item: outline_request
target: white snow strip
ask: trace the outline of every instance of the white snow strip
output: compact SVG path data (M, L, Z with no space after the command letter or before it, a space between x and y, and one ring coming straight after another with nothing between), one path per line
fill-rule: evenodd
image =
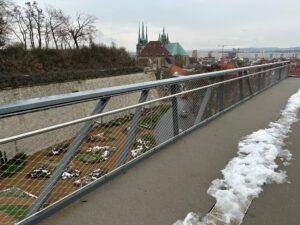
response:
M222 221L227 224L233 221L238 221L242 222L245 213L253 198L257 198L263 190L263 185L273 183L282 183L286 181L287 176L285 171L278 170L278 166L275 159L279 157L284 163L284 165L288 165L288 161L292 159L292 155L287 149L283 149L284 145L284 141L288 136L292 124L298 121L297 114L300 107L300 88L298 92L290 97L286 106L278 120L269 124L268 128L259 130L243 138L238 144L238 156L232 159L222 171L224 178L214 180L207 193L216 199L216 204L214 208L221 213ZM194 213L189 213L183 221L178 221L172 225L195 225L214 224L218 223L211 220L212 216L210 213L203 218Z

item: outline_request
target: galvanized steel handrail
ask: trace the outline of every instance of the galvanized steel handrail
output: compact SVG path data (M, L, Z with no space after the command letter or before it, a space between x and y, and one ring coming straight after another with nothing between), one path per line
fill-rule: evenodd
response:
M7 104L0 104L0 118L11 114L20 113L26 111L60 106L61 105L73 104L79 102L89 101L94 99L98 99L104 97L119 95L126 93L148 89L155 88L167 85L172 85L184 82L196 80L206 78L223 76L232 73L236 73L247 70L264 68L269 67L281 65L285 65L291 63L288 61L283 61L274 63L251 66L212 72L193 75L187 77L183 77L173 78L163 80L132 84L119 86L79 92L66 94L56 95L19 101Z
M207 88L216 86L234 81L243 79L260 74L271 71L286 67L287 65L283 66L282 66L269 69L253 73L240 77L233 78L228 80L218 82L197 88L192 89L173 94L163 97L136 104L110 111L89 116L55 125L40 129L13 136L5 138L0 139L0 144L4 144L13 141L19 140L28 137L55 130L84 122L106 116L116 113L136 108L136 107L140 107L165 100L185 94L186 94L197 91L207 89Z
M47 97L22 101L11 104L0 105L0 118L67 105L93 100L97 100L98 104L93 111L92 115L40 129L13 136L0 139L0 144L13 143L17 144L17 140L24 139L33 136L77 124L83 123L82 128L70 142L66 150L46 184L42 186L36 198L27 213L26 219L17 224L30 224L43 218L47 213L55 211L108 180L124 171L152 154L173 141L193 130L202 126L208 121L225 112L260 92L279 82L287 76L288 72L289 62L282 62L239 68L170 79L122 86ZM94 134L92 129L97 129L97 133L106 129L106 124L102 127L93 126L96 119L119 113L127 110L131 110L135 109L133 116L126 125L116 128L115 132L124 132L123 127L128 133L120 135L121 139L119 144L114 143L118 149L118 153L115 158L102 165L101 169L106 168L110 172L95 181L83 187L55 203L48 208L40 210L47 201L51 204L51 194L60 194L61 190L55 190L56 185L60 180L63 173L73 159L78 160L75 155L86 151L86 146L82 148L82 144L91 146L89 142L90 134ZM160 102L165 105L165 100L172 105L163 116L167 115L172 125L169 129L164 122L154 126L164 126L171 136L166 139L158 140L159 135L156 130L146 131L139 127L141 120L146 118L146 114L142 118L142 107ZM177 97L194 92L197 96L198 104L193 114L197 116L196 120L182 128L182 112L178 102L182 100ZM116 96L133 92L140 93L140 98L138 103L106 112L102 112L112 96ZM149 149L136 158L129 153L135 145L134 140L153 133L156 143ZM166 96L146 101L150 90L164 86L170 88ZM209 114L210 106L207 101L211 98L215 110L214 114L203 115L205 111ZM201 86L189 87L189 81L202 81ZM46 159L42 146L37 146L40 151L39 155ZM229 84L230 95L225 95L225 84ZM181 83L183 88L192 88L180 92ZM225 79L227 75L238 74L236 76ZM77 163L76 165L86 169L86 166ZM62 194L68 194L70 190L65 190ZM191 98L195 98L195 95L187 95ZM92 146L98 144L95 139ZM36 164L30 165L33 170ZM189 102L184 97L182 101ZM204 99L202 95L206 89ZM151 113L151 125L153 116ZM43 162L39 158L37 162ZM54 145L58 147L60 143ZM222 79L213 79L218 77ZM31 144L31 138L28 143Z

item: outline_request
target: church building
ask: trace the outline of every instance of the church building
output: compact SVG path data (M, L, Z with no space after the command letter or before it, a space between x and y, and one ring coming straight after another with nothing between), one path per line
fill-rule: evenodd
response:
M140 65L151 65L155 64L159 67L170 67L171 65L175 65L180 67L184 67L188 66L189 62L189 57L187 53L179 43L175 42L171 43L169 39L169 35L166 32L164 26L161 34L160 32L157 41L148 41L148 34L147 25L144 29L144 22L142 25L141 30L139 26L138 42L136 46L136 53L137 63Z

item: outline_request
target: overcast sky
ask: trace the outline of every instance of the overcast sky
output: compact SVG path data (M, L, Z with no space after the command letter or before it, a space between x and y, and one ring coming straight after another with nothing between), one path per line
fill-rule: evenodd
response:
M156 40L163 26L165 26L170 38L170 42L180 42L186 50L209 48L217 48L218 45L232 45L227 48L240 47L293 47L300 46L300 28L299 24L300 18L300 0L37 0L40 6L45 6L50 5L63 10L68 14L74 15L78 12L94 15L98 18L98 24L99 30L97 42L110 43L114 41L118 46L122 46L133 52L137 41L138 27L138 23L144 21L148 26L149 40ZM15 0L20 5L29 0Z

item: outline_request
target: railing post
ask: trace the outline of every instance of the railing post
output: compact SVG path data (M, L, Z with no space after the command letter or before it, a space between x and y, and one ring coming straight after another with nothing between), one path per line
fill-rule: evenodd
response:
M123 165L126 161L126 159L131 148L133 142L136 135L137 129L139 124L140 118L142 114L142 106L140 106L136 108L136 111L132 120L132 122L129 130L128 131L126 139L124 144L124 148L121 154L118 162L118 166L119 166ZM148 96L149 92L148 88L147 90L142 91L139 101L139 103L141 103L145 102Z
M29 211L28 210L27 216L29 216L33 214L38 211L48 198L55 185L59 180L65 169L76 153L78 149L92 127L94 123L94 120L88 120L80 130L76 137L72 142L68 148L67 152L66 153L60 162L52 176L49 179L38 198L36 200L33 204ZM100 100L97 104L93 112L92 111L92 115L98 114L102 112L107 104L110 98L111 97L107 97Z
M262 84L261 86L262 74L260 72L263 70L260 68L256 71L260 74L258 74L258 78L257 81L258 79L257 88L257 92L260 92L261 88Z
M243 89L244 89L243 86L243 79L239 79L239 87L240 93L239 93L240 95L239 99L240 97L240 101L244 98ZM242 71L240 72L239 73L239 77L243 77L243 71Z
M249 91L249 94L252 95L253 95L253 93L251 85L250 78L248 77L247 76L246 81ZM248 75L248 71L246 71L248 70L244 71L244 75Z
M206 91L205 95L201 103L201 105L196 118L194 124L195 125L199 124L202 121L205 110L207 106L207 105L212 93L212 87L208 87ZM209 80L209 84L211 84L211 80Z
M285 75L284 73L284 77L288 77L290 68L290 65L291 67L290 63L283 63L285 64L282 64L286 66L283 71L284 71Z
M265 89L268 85L267 84L267 80L268 72L264 72L264 79L263 77L264 83L264 87ZM267 65L266 67L263 68L267 70L268 68L268 67Z
M223 111L224 107L224 85L223 83L219 85L218 91L219 107L219 111ZM221 76L221 80L223 81L225 80L225 76Z
M172 97L172 110L173 126L173 135L175 136L179 134L178 116L178 101L176 96L174 97ZM171 94L175 94L179 92L179 88L177 84L173 84L175 85L171 85Z
M273 78L272 73L273 75L274 70L271 70L269 73L269 86L272 86L273 84ZM270 69L273 69L274 67L275 66L270 66L269 70ZM276 70L275 71L276 73Z
M282 72L285 70L283 68L279 68L278 71L278 81L280 81L282 77Z

